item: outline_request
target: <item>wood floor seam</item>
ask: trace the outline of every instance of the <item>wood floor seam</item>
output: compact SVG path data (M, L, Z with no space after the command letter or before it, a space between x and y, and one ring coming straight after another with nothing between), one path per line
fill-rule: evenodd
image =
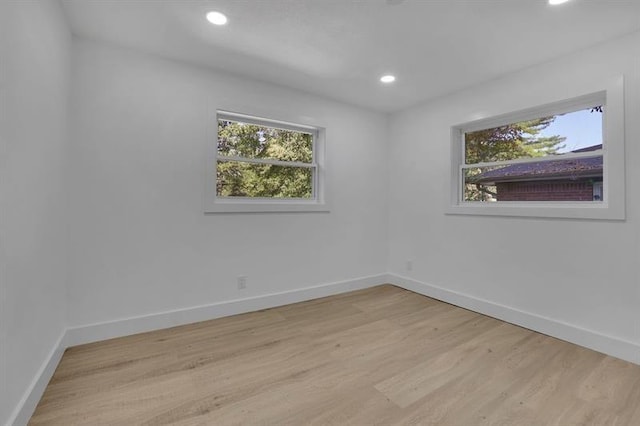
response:
M315 300L69 348L64 355L28 425L128 425L441 425L445 426L540 425L636 426L640 424L640 366L389 285L384 285Z

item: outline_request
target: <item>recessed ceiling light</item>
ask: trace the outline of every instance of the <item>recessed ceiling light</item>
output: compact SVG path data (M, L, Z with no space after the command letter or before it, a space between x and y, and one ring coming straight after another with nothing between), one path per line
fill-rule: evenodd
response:
M391 83L395 81L396 79L396 77L392 75L385 75L380 78L380 80L381 82L386 83Z
M548 3L551 5L557 5L565 3L569 1L570 0L548 0Z
M219 12L215 11L210 11L212 12L207 13L206 17L209 22L215 25L223 25L227 23L227 17L223 14Z

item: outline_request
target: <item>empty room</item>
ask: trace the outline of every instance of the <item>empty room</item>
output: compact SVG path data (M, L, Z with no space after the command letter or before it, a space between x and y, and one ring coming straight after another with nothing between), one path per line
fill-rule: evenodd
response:
M640 166L640 1L626 0L0 0L0 425L523 425L640 425Z

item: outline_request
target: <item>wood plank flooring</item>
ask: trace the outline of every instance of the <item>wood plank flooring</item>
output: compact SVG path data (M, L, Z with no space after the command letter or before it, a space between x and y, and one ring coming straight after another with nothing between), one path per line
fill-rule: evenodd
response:
M267 310L69 348L64 355L29 425L342 425L559 425L640 425L640 367L620 360L392 286L387 285Z

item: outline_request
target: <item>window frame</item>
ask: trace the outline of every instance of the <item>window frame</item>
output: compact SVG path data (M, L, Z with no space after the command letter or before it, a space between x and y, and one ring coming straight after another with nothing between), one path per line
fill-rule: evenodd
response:
M535 107L451 126L451 149L450 192L446 210L446 214L509 216L620 220L625 220L624 120L623 77L619 76L594 91L558 101L554 101ZM522 121L589 108L596 105L605 105L603 116L603 148L599 152L564 154L561 158L543 157L532 159L521 159L502 162L502 164L523 163L534 161L549 161L573 158L603 156L603 191L606 199L602 201L504 201L488 202L464 201L464 180L463 171L465 167L465 133L501 126ZM486 163L476 163L482 165Z
M603 198L603 181L598 181L600 182L594 182L592 191L594 200L595 202L595 199L596 195L600 197L601 201Z
M326 198L324 182L325 178L324 163L325 130L323 127L304 124L299 124L288 121L261 117L244 113L240 113L223 110L216 110L212 132L210 155L207 156L207 170L205 204L205 213L256 213L287 212L329 212L329 207ZM311 168L312 172L312 197L308 198L235 197L222 197L217 195L217 167L218 161L234 161L257 164L268 164L286 167ZM273 159L255 159L244 157L226 156L220 156L217 149L218 133L218 123L220 119L307 133L312 134L312 159L311 163L284 161Z

